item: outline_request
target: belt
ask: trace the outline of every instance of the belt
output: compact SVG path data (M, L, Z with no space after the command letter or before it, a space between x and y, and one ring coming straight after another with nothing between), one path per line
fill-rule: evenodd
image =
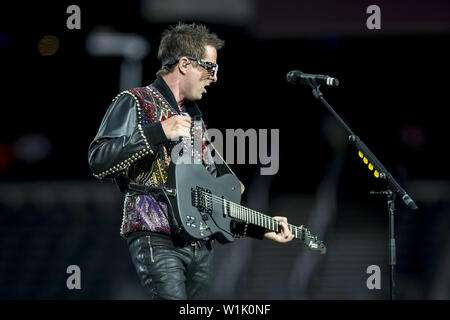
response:
M182 239L178 238L172 238L169 234L153 232L149 231L136 231L128 235L127 238L128 245L129 245L135 240L140 237L145 236L154 236L163 238L168 239L172 239L173 242L174 240L174 245L180 247L198 247L205 246L211 249L211 245L214 241L214 239L203 239L191 241L183 241Z
M184 245L184 247L198 247L205 246L210 249L212 244L214 241L214 239L210 239L206 240L197 240L189 242L186 242Z
M203 242L202 244L202 240L197 240L195 241L189 242L185 245L188 246L194 246L192 247L198 246L202 246Z

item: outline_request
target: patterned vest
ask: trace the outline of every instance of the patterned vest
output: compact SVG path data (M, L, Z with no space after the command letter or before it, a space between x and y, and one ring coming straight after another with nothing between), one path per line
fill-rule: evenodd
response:
M127 237L128 234L135 231L146 231L161 232L170 234L170 228L168 216L168 208L166 200L163 196L150 194L141 195L126 193L124 202L122 223L120 233L122 237ZM164 145L160 145L153 149L154 152L138 160L135 165L128 168L127 173L129 178L133 181L140 184L166 186L168 168L171 160L170 153L174 143L170 142ZM170 105L159 91L151 85L146 87L136 88L125 91L116 97L116 99L123 94L129 94L134 98L136 105L138 116L138 121L142 125L159 121L163 121L173 116L179 114ZM205 140L203 136L205 126L203 122L203 126L193 126L191 130L191 135L197 135L197 141L201 141L201 160L206 167L210 172L214 170L214 163L209 150L205 144Z

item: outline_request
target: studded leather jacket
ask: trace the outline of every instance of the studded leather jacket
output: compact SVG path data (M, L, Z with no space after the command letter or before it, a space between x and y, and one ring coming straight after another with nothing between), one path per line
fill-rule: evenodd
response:
M139 184L164 186L167 179L167 170L170 163L170 152L175 143L167 139L160 123L174 115L180 114L177 103L170 89L161 77L157 77L154 83L146 87L136 88L124 91L114 98L104 117L97 134L89 147L88 156L88 162L95 177L99 179L113 179L125 195L122 222L120 233L122 237L129 238L136 234L141 234L147 232L159 232L170 234L170 219L166 200L161 196L154 194L136 194L128 191L125 181L131 181ZM236 237L250 236L262 240L265 229L252 225L241 223L232 222L232 230ZM229 172L228 166L214 163L202 136L202 153L203 163L212 174L218 175ZM195 102L185 101L183 105L183 111L188 113L192 117L201 117L201 113ZM206 128L204 124L201 133Z

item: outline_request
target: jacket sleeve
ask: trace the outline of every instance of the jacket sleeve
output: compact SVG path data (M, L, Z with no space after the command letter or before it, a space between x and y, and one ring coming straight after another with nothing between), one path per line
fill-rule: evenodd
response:
M88 155L89 166L95 177L100 179L105 178L114 178L122 171L135 162L145 156L156 152L156 147L167 140L160 122L142 124L141 118L141 107L137 98L130 92L124 91L114 99L107 111L103 119L97 134L89 146Z

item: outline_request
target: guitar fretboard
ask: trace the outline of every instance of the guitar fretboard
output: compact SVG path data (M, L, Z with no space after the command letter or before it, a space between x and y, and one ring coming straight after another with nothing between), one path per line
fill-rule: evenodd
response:
M223 207L227 214L232 218L236 220L241 221L259 226L276 232L280 232L282 228L280 222L272 217L251 209L227 200L221 199L223 203ZM296 239L304 239L304 232L303 227L299 227L289 224L288 225L289 229Z

